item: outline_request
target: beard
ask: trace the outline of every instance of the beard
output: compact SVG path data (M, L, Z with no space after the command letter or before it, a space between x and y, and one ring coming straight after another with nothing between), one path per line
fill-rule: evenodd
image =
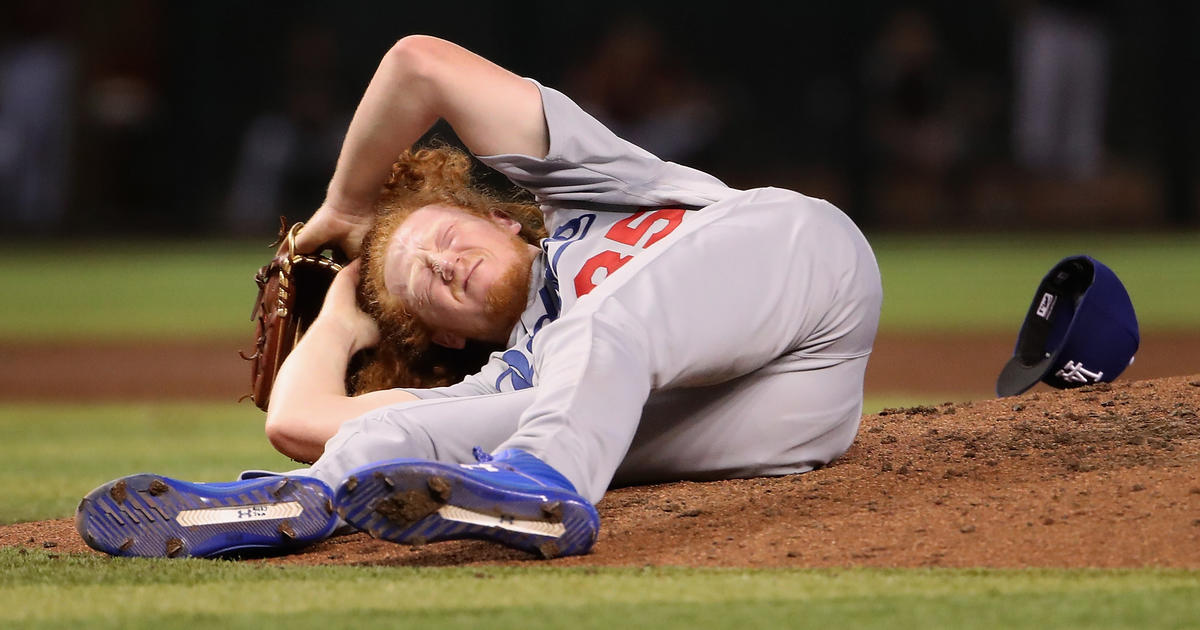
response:
M511 332L528 304L528 295L530 288L532 262L535 255L529 252L527 243L514 235L512 244L518 255L516 261L489 289L485 298L485 313L491 318L505 326L505 330Z

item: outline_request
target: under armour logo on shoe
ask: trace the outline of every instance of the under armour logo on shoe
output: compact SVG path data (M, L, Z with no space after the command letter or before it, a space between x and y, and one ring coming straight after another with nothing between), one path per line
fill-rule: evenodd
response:
M237 510L237 519L259 519L267 516L270 511L270 506L266 505L254 505L247 508Z
M1077 383L1097 383L1103 376L1103 372L1094 372L1087 370L1081 362L1068 361L1061 369L1056 372L1056 376L1065 381Z

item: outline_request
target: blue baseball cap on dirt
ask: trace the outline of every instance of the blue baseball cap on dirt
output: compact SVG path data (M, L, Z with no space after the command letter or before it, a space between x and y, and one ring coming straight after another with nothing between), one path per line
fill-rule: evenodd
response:
M1088 255L1066 257L1054 266L1041 282L1020 330L1013 356L1004 366L997 380L996 391L1001 397L1020 394L1041 381L1057 388L1064 389L1116 379L1133 360L1140 340L1136 316L1126 289L1111 269Z

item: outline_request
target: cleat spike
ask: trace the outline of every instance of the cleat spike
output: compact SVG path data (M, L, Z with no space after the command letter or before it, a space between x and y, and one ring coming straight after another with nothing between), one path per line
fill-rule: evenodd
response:
M334 510L335 510L332 498L327 496L325 499L325 508L326 512L330 515L334 514Z
M175 557L179 555L183 552L184 548L183 542L180 538L172 537L167 540L165 544L165 553L166 557Z
M344 486L347 493L353 493L358 485L358 480L356 476L350 476L345 482Z
M278 525L277 530L282 536L288 540L294 540L297 535L295 530L289 521L283 521Z
M271 496L277 498L282 497L284 493L292 493L295 489L295 481L291 479L285 479L277 486L275 486L275 490L271 490Z
M552 501L541 506L541 510L544 516L551 522L562 522L562 505L560 501Z
M152 496L159 496L169 491L169 486L160 479L155 479L149 484L148 493Z
M374 478L384 485L389 489L395 489L395 482L381 472L375 472L373 475L373 479Z
M124 503L127 497L126 481L122 479L114 484L110 489L109 494L113 501L117 503Z
M119 551L126 551L133 546L135 541L132 537L127 537L123 543L119 547Z
M560 555L559 547L555 541L546 541L537 547L539 554L545 559L552 559Z

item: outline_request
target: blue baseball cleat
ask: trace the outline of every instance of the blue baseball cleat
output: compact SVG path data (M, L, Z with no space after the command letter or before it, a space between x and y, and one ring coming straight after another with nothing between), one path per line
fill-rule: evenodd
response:
M507 450L492 457L476 448L477 465L464 465L417 459L392 459L354 469L335 494L335 507L343 519L376 538L412 545L445 540L470 538L492 541L549 558L587 553L595 543L599 529L599 517L592 504L575 492L573 485L558 472L534 456L519 450Z
M76 530L91 548L116 556L161 557L212 556L243 550L290 550L322 540L330 535L339 523L332 506L332 492L328 485L316 478L273 476L243 481L219 483L192 483L152 474L136 474L112 481L95 489L80 502L75 515Z

